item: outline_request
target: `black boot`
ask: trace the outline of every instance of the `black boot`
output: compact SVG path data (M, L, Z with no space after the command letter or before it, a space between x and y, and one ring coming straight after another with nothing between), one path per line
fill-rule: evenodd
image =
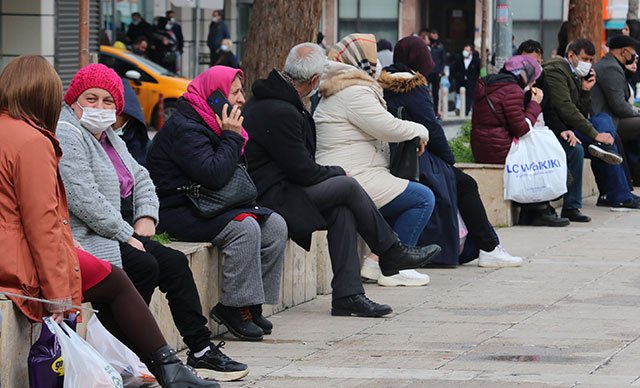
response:
M388 250L379 256L379 264L381 271L384 276L391 276L397 274L399 270L420 268L428 264L439 254L441 250L440 246L433 244L423 247L410 247L405 245L398 241Z
M392 313L392 308L385 304L379 304L370 300L363 293L349 296L336 299L332 301L332 307L331 314L334 316L351 316L353 315L361 317L380 317Z
M260 327L265 335L268 335L272 333L273 326L272 322L265 318L263 315L262 305L254 305L248 307L251 313L252 319L255 324Z
M202 387L211 388L219 388L220 386L217 382L204 380L197 376L193 369L184 365L176 355L176 351L166 344L151 355L151 360L148 364L150 370L157 379L158 383L164 388L198 388Z
M538 206L534 208L534 215L530 225L535 226L563 227L570 224L569 218L559 217L555 210L549 203L545 203Z
M255 341L261 341L263 338L263 330L253 322L251 313L248 306L242 307L232 307L223 305L219 303L210 311L210 317L220 325L225 325L230 332L237 337L244 340Z

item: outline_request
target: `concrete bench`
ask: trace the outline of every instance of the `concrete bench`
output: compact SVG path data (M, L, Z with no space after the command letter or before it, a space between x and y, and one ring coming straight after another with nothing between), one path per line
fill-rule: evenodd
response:
M509 201L504 200L504 194L503 177L504 165L496 164L458 163L456 166L475 179L478 184L480 196L485 206L490 223L496 227L511 226L517 223L517 208ZM590 167L590 160L585 158L583 172L583 199L598 194L596 182ZM551 203L556 207L560 206L562 202L559 201Z
M331 263L327 256L326 233L320 231L314 235L310 252L304 250L289 240L285 250L280 303L275 306L265 306L265 315L271 315L288 308L314 299L318 291L318 281L321 277L318 273L318 262ZM5 298L0 300L0 311L2 318L0 329L0 386L13 388L28 387L28 373L27 362L30 345L39 338L41 324L31 324L14 306L12 302ZM200 295L204 315L208 317L209 312L217 302L220 294L222 274L221 268L224 260L217 248L207 243L195 243L173 242L169 246L186 254ZM185 346L173 322L166 298L157 289L153 296L150 308L169 345L181 351ZM216 336L226 332L226 328L218 326L213 320L209 319L209 327ZM80 323L76 331L85 338L86 332L86 324ZM83 322L87 322L92 314L83 312Z

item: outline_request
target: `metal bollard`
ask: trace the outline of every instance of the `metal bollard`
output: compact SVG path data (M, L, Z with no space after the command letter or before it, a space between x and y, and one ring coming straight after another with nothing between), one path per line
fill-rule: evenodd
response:
M442 119L443 119L447 118L449 109L449 88L441 86L439 92L439 107L437 107L437 108L440 113Z
M464 87L460 87L459 93L460 103L460 107L458 115L458 117L463 118L467 117L466 116L466 88Z
M157 126L156 130L158 130L163 126L164 122L164 97L162 93L160 93L158 97L158 103L157 116L158 114L157 122Z

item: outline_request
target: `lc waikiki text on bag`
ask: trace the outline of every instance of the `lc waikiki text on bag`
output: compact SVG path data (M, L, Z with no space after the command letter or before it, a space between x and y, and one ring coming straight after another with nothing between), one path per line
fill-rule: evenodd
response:
M551 130L546 127L532 127L530 121L527 120L531 129L528 133L520 138L514 138L509 153L506 158L503 179L505 200L511 200L521 203L532 203L548 201L558 198L567 192L567 173L566 156L562 147Z
M49 317L45 317L43 321L54 331L62 349L62 356L64 363L64 388L123 388L123 382L119 373L94 349L67 325L63 322L58 324Z

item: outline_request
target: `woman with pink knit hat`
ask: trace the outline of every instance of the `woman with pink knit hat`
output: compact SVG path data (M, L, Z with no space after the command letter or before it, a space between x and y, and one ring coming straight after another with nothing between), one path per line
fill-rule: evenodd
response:
M196 369L204 377L224 381L236 380L248 374L247 366L232 360L220 351L221 345L216 346L210 342L211 333L207 326L207 320L202 314L200 299L185 255L152 240L158 221L159 204L154 185L146 169L139 164L128 151L126 145L111 127L122 110L124 102L122 81L114 71L101 64L92 64L79 70L72 80L64 96L64 102L57 127L57 133L63 153L60 163L60 173L66 187L70 214L70 226L75 239L90 253L124 270L146 303L150 303L154 290L159 287L166 296L175 324L189 349L188 364ZM97 306L101 322L107 327L122 319ZM159 352L166 357L175 357L168 348Z
M185 94L178 100L177 110L157 134L147 156L147 165L160 195L160 229L183 241L211 242L220 248L225 258L223 270L223 285L219 303L211 310L210 315L215 321L226 326L232 334L243 340L258 341L272 332L272 323L262 315L262 304L278 304L283 257L287 236L287 228L284 219L272 210L253 204L226 209L214 217L206 217L200 214L190 201L184 188L202 187L217 192L230 181L239 164L244 164L244 149L248 136L242 127L243 119L240 109L245 101L243 86L244 76L241 70L223 66L213 66L191 81ZM207 102L207 98L219 90L234 108L227 113L227 103L222 110L222 117L217 116Z

